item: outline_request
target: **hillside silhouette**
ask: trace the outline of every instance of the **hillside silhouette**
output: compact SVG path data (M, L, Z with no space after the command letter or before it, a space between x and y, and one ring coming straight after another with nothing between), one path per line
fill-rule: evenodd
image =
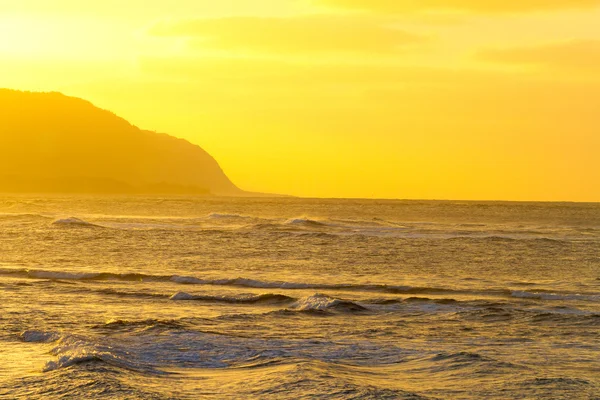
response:
M240 195L244 193L229 180L213 157L199 147L187 141L164 134L142 130L110 112L93 106L90 102L58 93L37 93L0 89L0 192L74 193L123 193Z

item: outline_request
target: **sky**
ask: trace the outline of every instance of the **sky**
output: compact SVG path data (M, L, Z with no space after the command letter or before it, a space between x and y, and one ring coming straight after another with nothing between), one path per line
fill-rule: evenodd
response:
M0 4L0 87L37 91L56 91L86 99L142 128L168 133L200 145L216 158L228 176L244 190L315 197L583 201L600 201L600 0L170 0L88 0L4 0Z

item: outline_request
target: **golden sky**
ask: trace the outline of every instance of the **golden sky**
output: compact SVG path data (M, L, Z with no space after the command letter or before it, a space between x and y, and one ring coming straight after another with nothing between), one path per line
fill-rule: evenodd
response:
M165 132L199 144L215 157L232 180L245 190L323 197L357 197L600 201L600 0L170 0L52 0L2 0L0 4L0 87L28 90L58 91L89 100L118 114L141 128Z

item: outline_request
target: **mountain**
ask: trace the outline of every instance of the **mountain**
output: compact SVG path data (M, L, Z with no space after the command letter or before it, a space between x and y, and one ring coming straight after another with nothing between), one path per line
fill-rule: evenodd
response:
M142 130L110 112L96 107L87 101L57 93L37 93L0 89L0 192L107 193L203 194L230 195L241 195L245 194L230 181L213 157L201 148L187 141L164 134Z

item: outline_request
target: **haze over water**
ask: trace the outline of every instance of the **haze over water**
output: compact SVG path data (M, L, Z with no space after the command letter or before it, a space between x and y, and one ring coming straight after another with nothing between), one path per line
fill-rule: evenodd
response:
M593 399L600 391L600 204L323 200L297 199L231 199L204 197L1 196L0 201L0 388L0 397L13 399L54 398L194 399L199 398L336 398L343 399L418 398L505 399L540 398Z

